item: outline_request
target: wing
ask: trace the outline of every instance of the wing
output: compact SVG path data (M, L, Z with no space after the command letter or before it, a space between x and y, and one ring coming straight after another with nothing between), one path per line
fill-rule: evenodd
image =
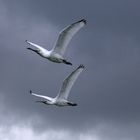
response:
M30 94L35 96L38 97L45 99L50 101L51 100L53 99L47 96L41 95L34 93L30 90Z
M63 55L65 51L68 44L74 35L86 24L86 20L84 19L83 19L79 21L74 23L67 27L63 29L60 33L55 46L53 49L53 51L62 55Z
M45 51L47 50L42 47L38 45L27 40L26 41L29 45L33 46L39 50L44 51Z
M84 67L83 65L80 65L77 69L72 72L63 82L63 84L57 97L57 98L62 99L66 99L67 100L69 93L73 85L78 77L82 71L83 71Z

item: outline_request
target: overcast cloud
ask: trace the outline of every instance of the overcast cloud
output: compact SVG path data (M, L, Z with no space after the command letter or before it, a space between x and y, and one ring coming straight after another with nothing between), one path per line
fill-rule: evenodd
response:
M63 0L59 1L44 0L40 1L34 0L0 0L0 89L0 139L5 140L29 140L47 139L54 140L64 139L85 140L139 140L140 136L139 132L140 126L140 85L140 77L139 73L140 69L140 43L139 39L140 33L140 8L139 10L140 2L137 0L132 1L128 0L121 0L115 1L109 0L105 1L101 0L65 1ZM61 64L56 64L42 58L26 49L27 45L24 41L27 39L43 46L47 49L51 49L55 41L60 30L81 18L87 19L87 25L82 29L77 34L72 40L69 45L65 56L74 64L72 67ZM38 93L54 97L58 92L64 78L79 64L84 64L86 68L76 82L71 91L69 100L79 103L77 107L66 107L62 108L51 106L47 106L35 103L37 99L29 94L30 89Z

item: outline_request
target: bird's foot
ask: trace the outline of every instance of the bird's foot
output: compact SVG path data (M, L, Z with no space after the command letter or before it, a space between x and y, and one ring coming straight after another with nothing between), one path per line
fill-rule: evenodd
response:
M67 104L70 106L77 106L77 103L73 103L69 102Z
M64 63L68 65L72 65L72 63L67 61L68 60L63 60L63 64Z

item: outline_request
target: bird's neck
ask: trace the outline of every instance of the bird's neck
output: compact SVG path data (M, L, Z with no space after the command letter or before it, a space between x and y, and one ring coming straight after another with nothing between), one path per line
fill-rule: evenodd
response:
M40 51L39 53L43 56L47 58L50 56L50 51L46 50L44 51Z

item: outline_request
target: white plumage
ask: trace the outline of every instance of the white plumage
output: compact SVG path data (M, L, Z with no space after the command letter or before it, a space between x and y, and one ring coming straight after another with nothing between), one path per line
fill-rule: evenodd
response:
M36 101L39 102L49 105L65 106L75 106L78 104L71 102L70 102L67 100L71 89L76 80L82 71L83 71L84 67L83 65L80 65L77 69L72 72L63 82L62 86L58 94L55 98L52 98L47 96L41 95L34 93L31 91L30 90L31 95L32 95L45 99L42 101Z
M65 28L60 32L57 40L55 45L52 49L52 50L49 51L38 45L27 40L26 41L28 44L33 46L37 49L35 49L28 47L27 49L31 50L35 52L41 56L50 60L51 61L58 63L64 63L70 65L72 65L72 63L67 61L64 57L63 58L66 49L69 43L72 38L80 29L86 25L86 20L84 19L81 20L72 24Z

